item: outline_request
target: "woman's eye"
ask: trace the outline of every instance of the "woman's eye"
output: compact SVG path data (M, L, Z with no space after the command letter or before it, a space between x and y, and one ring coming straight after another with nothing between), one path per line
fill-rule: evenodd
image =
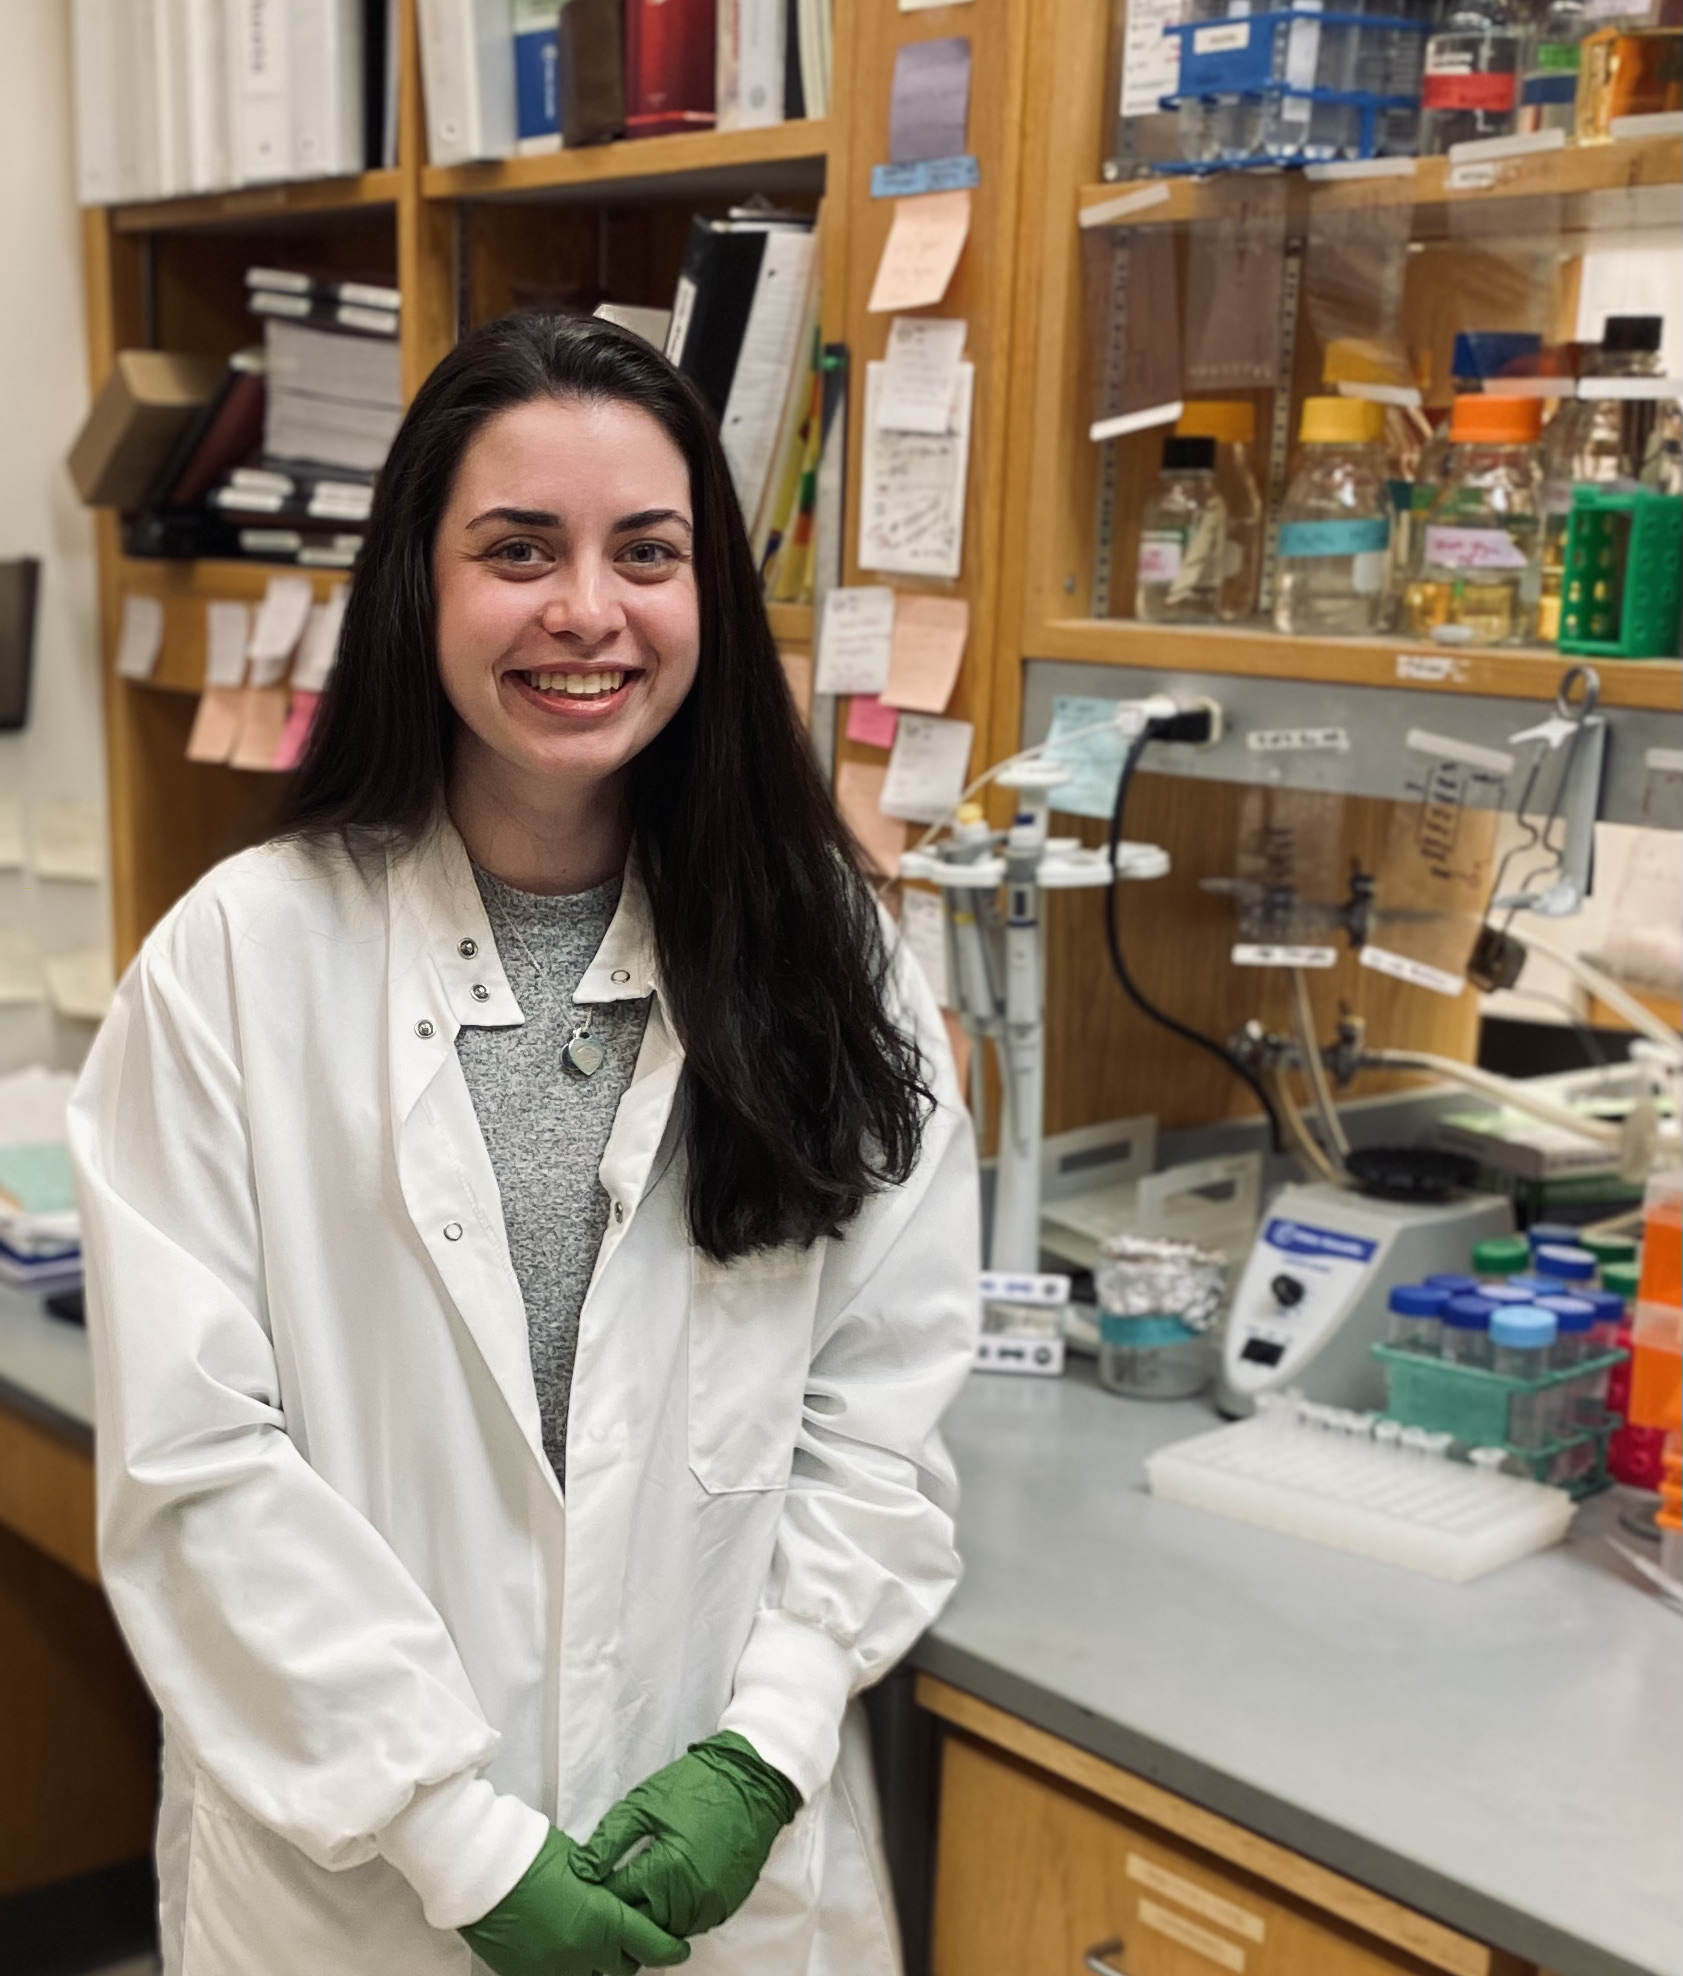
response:
M657 540L648 540L631 544L623 553L625 559L635 567L649 569L665 567L681 560L679 553L670 544Z
M497 545L490 553L490 560L518 568L535 567L543 558L542 546L529 540L514 540Z

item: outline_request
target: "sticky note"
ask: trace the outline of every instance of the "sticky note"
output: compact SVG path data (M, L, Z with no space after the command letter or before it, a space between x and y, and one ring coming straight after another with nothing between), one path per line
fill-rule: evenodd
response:
M295 768L303 756L321 699L321 694L294 687L291 693L291 703L269 766L276 771L287 772Z
M879 694L888 677L895 606L894 591L885 585L832 588L825 594L820 618L816 664L816 692L823 694Z
M965 245L971 221L972 195L967 189L931 193L895 201L893 218L876 274L867 309L873 313L889 313L937 305L943 298Z
M290 678L295 689L318 694L324 690L336 660L349 593L349 584L341 583L334 586L327 599L312 606L298 644Z
M945 711L958 678L967 639L970 606L964 598L902 594L897 599L888 681L882 695L884 704L903 710L937 714Z
M898 721L898 713L874 695L858 695L850 700L846 731L848 740L883 748L892 748Z
M968 37L956 36L904 43L897 49L890 101L890 163L901 164L953 157L965 153L971 70L971 45Z
M814 659L806 652L779 649L779 658L790 694L803 725L810 725L814 687Z
M133 681L151 678L161 651L164 628L164 607L160 598L127 593L122 600L122 614L115 665L118 674Z
M0 870L19 869L24 865L24 848L21 797L8 793L0 793Z
M15 1006L38 1004L44 999L38 950L34 932L26 927L0 927L0 1005Z
M961 363L949 429L945 434L902 433L879 429L875 415L883 386L884 364L868 363L861 472L858 560L862 569L955 580L961 573L973 390L974 365Z
M250 609L245 603L231 600L210 600L206 606L206 642L205 685L211 688L235 688L242 685L246 676L247 651L250 635Z
M949 999L944 909L940 894L908 885L903 891L899 927L904 944L922 968L937 1002L946 1005Z
M99 1022L108 1012L114 992L113 968L109 953L102 948L86 948L48 955L44 963L49 1001L58 1013L69 1018Z
M38 878L73 882L98 883L103 871L103 819L97 805L79 801L38 802L32 806L33 870Z
M963 792L973 737L972 724L909 713L900 719L880 802L886 814L914 822L937 823L958 805Z
M949 429L968 328L963 318L896 316L892 321L875 410L878 429L943 434Z
M188 760L203 763L227 763L240 735L242 690L212 685L201 696L186 750Z
M848 761L839 765L836 778L836 799L839 812L864 853L868 864L884 877L896 877L905 844L905 824L885 815L879 805L887 771L882 765Z
M230 757L230 765L239 769L268 772L274 768L277 752L288 720L289 696L285 687L249 685L240 693L239 726Z
M310 578L294 575L280 575L270 578L252 626L247 650L251 683L260 688L273 686L285 677L293 653L303 633L315 599Z

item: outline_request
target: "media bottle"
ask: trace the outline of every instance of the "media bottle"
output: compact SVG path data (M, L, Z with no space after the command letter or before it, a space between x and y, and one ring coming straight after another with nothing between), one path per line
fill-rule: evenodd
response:
M1219 618L1226 549L1226 508L1215 479L1216 443L1213 439L1170 437L1164 441L1160 479L1144 513L1139 541L1135 609L1140 621L1160 623L1215 623Z
M1458 396L1453 406L1448 476L1427 517L1419 575L1409 586L1405 610L1410 631L1446 642L1482 645L1524 643L1534 634L1541 588L1541 482L1537 445L1541 411L1536 398Z
M1458 143L1510 135L1516 128L1523 35L1508 0L1452 0L1444 22L1427 40L1422 77L1420 147L1422 155L1440 155Z
M1300 429L1301 452L1281 506L1275 626L1288 635L1360 635L1380 630L1387 605L1392 502L1382 443L1383 408L1363 399L1313 396L1303 404Z
M1264 505L1252 466L1256 416L1254 404L1245 400L1188 402L1174 430L1177 438L1204 439L1215 442L1214 482L1225 509L1225 537L1218 609L1223 622L1233 622L1249 618L1256 610L1263 546Z

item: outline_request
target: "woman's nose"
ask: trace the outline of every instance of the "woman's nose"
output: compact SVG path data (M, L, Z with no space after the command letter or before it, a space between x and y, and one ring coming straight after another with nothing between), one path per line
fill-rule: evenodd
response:
M583 559L562 569L558 581L545 600L540 620L545 631L555 638L571 638L585 644L597 644L625 627L625 613L615 594L610 572L597 560Z

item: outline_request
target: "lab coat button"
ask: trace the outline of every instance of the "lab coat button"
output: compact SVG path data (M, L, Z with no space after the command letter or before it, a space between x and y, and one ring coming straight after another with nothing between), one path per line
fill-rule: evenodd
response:
M616 1223L624 1222L624 1206L622 1201L615 1200L613 1207L613 1217Z
M458 1222L452 1222L445 1225L443 1233L446 1240L452 1242L460 1241L464 1232L462 1224Z
M415 1024L415 1033L422 1040L430 1040L435 1035L435 1025L431 1020L423 1018Z
M471 993L474 999L482 1003L490 999L490 989L483 983L474 983L471 989Z
M617 984L627 983L630 979L630 971L623 969L615 969L611 975L612 981Z
M478 951L477 942L471 938L463 938L458 945L458 954L465 959L470 959L475 957Z

